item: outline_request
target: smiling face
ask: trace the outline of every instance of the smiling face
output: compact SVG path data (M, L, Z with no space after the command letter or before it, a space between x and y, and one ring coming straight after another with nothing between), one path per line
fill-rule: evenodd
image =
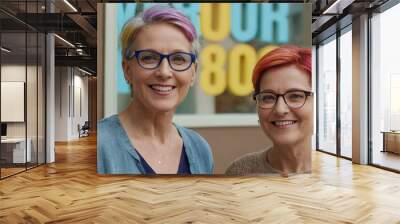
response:
M174 111L179 104L183 101L195 79L195 64L192 64L189 69L182 71L174 71L170 66L166 57L157 68L151 69L142 68L138 63L135 57L130 60L124 60L123 64L125 79L131 84L133 93L133 100L138 102L148 109L155 112L167 112ZM138 50L150 50L165 54L170 54L176 52L184 52L191 53L191 44L181 30L172 25L165 23L157 23L143 27L136 37L133 47L133 51Z
M283 97L279 97L273 108L267 109L258 108L258 115L262 129L275 145L293 145L307 139L311 140L311 138L313 127L313 98L308 95L306 102L301 108L295 109L288 107L284 101ZM311 91L310 77L306 72L295 65L289 65L270 69L263 73L260 82L260 91L272 92L278 94L283 94L292 90L296 90Z

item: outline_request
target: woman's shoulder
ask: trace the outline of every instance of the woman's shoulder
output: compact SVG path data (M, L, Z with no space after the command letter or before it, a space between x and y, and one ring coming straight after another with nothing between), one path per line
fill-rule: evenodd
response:
M269 167L269 166L266 161L266 153L269 149L261 151L256 152L248 153L244 155L233 161L227 169L225 173L227 175L242 175L258 173L271 173L272 171Z
M98 121L98 127L101 131L101 129L114 127L119 125L119 119L118 114L115 114L108 117L101 119L103 120Z
M98 122L97 133L97 135L98 149L102 147L103 146L107 146L114 143L114 141L115 141L123 137L123 135L121 129L122 128L119 120L118 115L113 115L111 116L103 119Z

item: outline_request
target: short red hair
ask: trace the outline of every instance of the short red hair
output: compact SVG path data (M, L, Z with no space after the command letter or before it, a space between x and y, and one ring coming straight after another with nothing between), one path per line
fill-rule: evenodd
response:
M275 49L271 51L262 57L257 63L254 68L253 73L252 79L254 90L255 88L255 93L259 93L259 87L261 78L263 73L269 69L284 66L292 65L296 65L300 68L305 70L309 75L311 81L311 49L307 48L303 48L291 45L285 45L287 46L282 46Z

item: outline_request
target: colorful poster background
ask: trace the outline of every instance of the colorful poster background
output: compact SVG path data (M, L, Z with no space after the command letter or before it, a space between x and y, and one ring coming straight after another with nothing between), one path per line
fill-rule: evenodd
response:
M187 97L177 110L177 114L193 115L198 114L254 114L256 108L251 96L253 89L251 83L251 75L253 67L260 57L278 45L293 44L311 48L311 4L265 3L164 3L181 10L192 21L200 37L201 49L199 56L200 68L195 86L191 89ZM118 3L116 15L118 32L114 35L118 36L125 22L131 17L137 15L147 8L157 3ZM118 47L118 57L115 68L117 76L117 112L124 110L130 99L130 91L129 87L124 79L121 64L122 56ZM118 43L107 43L114 44L117 49Z

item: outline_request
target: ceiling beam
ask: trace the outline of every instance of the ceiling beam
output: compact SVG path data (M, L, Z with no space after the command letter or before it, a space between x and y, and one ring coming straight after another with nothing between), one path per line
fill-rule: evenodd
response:
M68 14L67 16L83 29L87 34L89 36L93 39L96 40L97 38L97 32L96 28L93 27L82 15L78 14Z

